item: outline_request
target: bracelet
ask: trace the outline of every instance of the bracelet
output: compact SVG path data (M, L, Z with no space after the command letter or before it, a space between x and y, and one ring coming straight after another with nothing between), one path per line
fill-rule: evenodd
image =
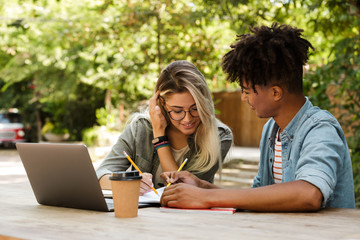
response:
M159 143L158 143L153 146L156 147L161 145L169 143L167 142L169 141L164 141Z
M169 146L171 145L167 142L169 141L165 141L161 143L160 143L155 146L154 146L156 150L157 150L163 147Z

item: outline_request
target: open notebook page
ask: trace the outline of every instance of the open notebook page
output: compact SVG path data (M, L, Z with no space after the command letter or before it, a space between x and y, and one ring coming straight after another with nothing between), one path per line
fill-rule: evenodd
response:
M153 191L152 190L146 193L142 196L139 196L139 205L143 204L147 204L152 203L159 204L161 196L165 188L166 187L164 187L156 189L158 193L158 195ZM112 198L112 191L110 190L102 190L104 197L108 198Z
M146 193L142 196L139 196L139 203L160 203L160 199L162 195L165 188L166 187L164 187L156 189L158 193L158 195L153 191L152 190Z

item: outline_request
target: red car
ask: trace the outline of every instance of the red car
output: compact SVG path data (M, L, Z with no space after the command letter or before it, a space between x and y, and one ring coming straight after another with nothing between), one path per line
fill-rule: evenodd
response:
M24 124L23 126L21 115L19 114L17 109L11 108L13 109L4 110L0 110L0 145L6 146L13 145L18 142L24 142L26 141L25 137Z

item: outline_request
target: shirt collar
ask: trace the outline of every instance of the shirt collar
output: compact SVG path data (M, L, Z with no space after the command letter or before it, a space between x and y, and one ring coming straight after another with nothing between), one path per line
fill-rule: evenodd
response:
M283 132L288 138L292 139L297 129L299 124L301 123L303 118L307 117L305 113L311 108L313 107L312 103L309 101L308 97L305 97L306 99L305 103L293 118L290 122L285 128Z

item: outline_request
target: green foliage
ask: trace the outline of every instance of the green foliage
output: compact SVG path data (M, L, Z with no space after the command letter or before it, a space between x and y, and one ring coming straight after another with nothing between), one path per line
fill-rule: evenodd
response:
M65 134L69 132L68 129L62 127L57 124L53 124L52 122L48 121L46 121L41 130L42 134L50 133L59 134Z
M98 124L104 126L108 126L108 125L112 126L115 124L116 118L116 111L109 111L108 109L104 108L100 108L96 110L96 114L97 122Z
M331 107L331 105L330 100L327 93L326 93L328 86L331 82L333 78L327 75L327 74L331 68L327 65L325 65L325 66L317 68L316 69L312 71L307 73L304 80L303 85L305 95L309 97L309 98L315 105L320 106L324 109L328 109L328 111Z
M90 128L84 129L82 134L83 138L82 139L85 145L89 147L94 146L98 139L97 137L98 135L98 129L97 127L94 127Z
M98 100L107 89L111 91L110 104L114 106L121 104L131 109L139 101L149 98L160 70L173 60L186 59L193 62L202 70L212 87L226 87L219 63L223 51L226 47L225 43L229 42L224 36L234 37L234 33L229 28L227 22L219 20L213 21L208 18L200 1L190 1L185 0L176 2L152 0L127 2L111 1L102 2L87 0L82 1L56 0L43 1L21 0L9 0L1 4L0 12L3 16L0 29L5 34L0 37L0 90L11 102L12 107L16 106L22 109L30 109L28 119L42 123L48 118L60 128L66 128L70 130L72 140L81 140L81 130L97 123L94 117L81 119L92 119L92 124L83 124L75 118L83 107L91 111L91 115L95 117L95 109L104 107L105 101L100 105ZM90 86L92 92L98 92L97 97L88 98L88 107L85 103L77 104L83 98L78 89L82 86ZM15 95L19 95L19 102L11 97ZM22 100L20 96L27 96L28 102ZM38 124L33 124L33 128L37 128ZM4 97L0 101L7 102Z

